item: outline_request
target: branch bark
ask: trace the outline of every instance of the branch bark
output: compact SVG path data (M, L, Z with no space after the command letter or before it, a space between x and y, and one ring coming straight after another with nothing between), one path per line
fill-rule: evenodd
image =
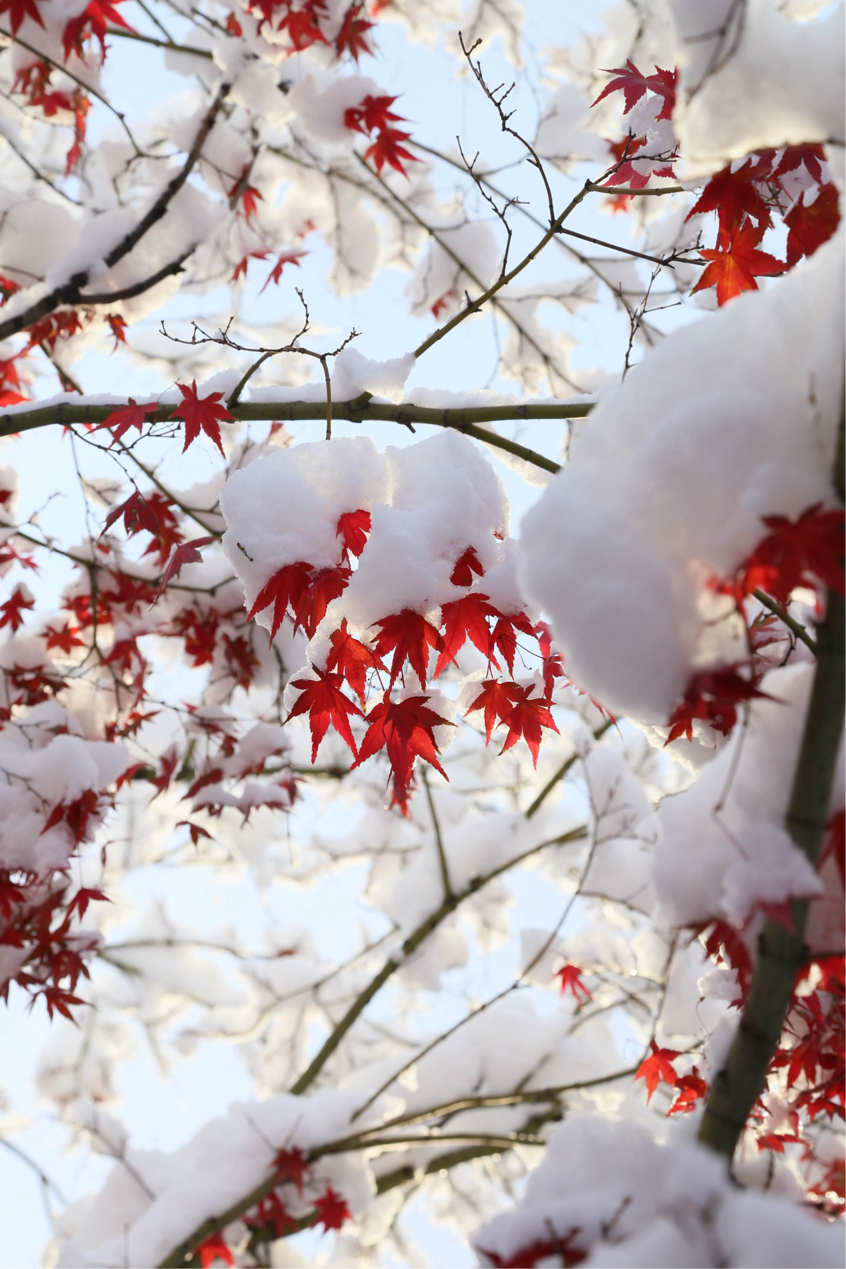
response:
M759 943L758 958L749 994L731 1050L710 1091L698 1135L699 1141L731 1160L754 1103L765 1087L766 1073L778 1043L789 1008L797 973L808 959L803 937L809 901L792 901L794 931L788 931L778 923L768 919ZM841 595L829 590L826 618L818 630L816 670L785 824L790 837L814 867L818 862L829 816L829 806L843 724L846 675L844 668L844 601ZM843 499L843 417L841 413L835 473L841 503Z

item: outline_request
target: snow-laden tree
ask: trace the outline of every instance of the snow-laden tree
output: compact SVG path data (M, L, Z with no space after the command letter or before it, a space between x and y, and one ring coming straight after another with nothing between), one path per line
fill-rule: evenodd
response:
M817 1266L842 1264L844 959L843 662L843 8L812 0L656 0L618 5L567 44L553 5L530 6L531 39L515 0L234 0L0 0L0 292L1 573L0 650L0 992L53 1018L38 1085L83 1148L114 1159L102 1188L56 1212L52 1264L79 1266L426 1264L427 1238L407 1222L409 1203L466 1238L481 1265ZM166 1072L213 1040L236 1051L254 1091L171 1153L139 1147L115 1113L119 1067L144 1040ZM487 127L440 135L408 118L388 57L437 43ZM398 346L383 312L374 340L361 302L403 269L417 346ZM310 896L333 884L336 957ZM302 924L274 921L272 895L300 894ZM484 329L496 366L486 388L469 349ZM586 369L593 322L613 343L600 369ZM204 911L212 874L234 898L212 921ZM19 481L16 436L38 435ZM513 535L508 492L528 514Z

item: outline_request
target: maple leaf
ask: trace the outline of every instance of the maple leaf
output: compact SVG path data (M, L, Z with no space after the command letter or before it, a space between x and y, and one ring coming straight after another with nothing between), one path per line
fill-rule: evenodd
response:
M764 517L763 522L772 532L761 541L737 572L734 584L735 592L740 598L758 588L763 589L781 604L787 604L794 589L802 585L815 590L822 584L844 594L844 513L842 509L823 510L821 504L815 504L801 513L797 520L778 515Z
M616 91L623 91L625 104L624 114L628 113L646 93L652 89L652 79L642 74L631 60L627 59L626 67L619 68L601 68L603 72L617 77L604 87L598 96L591 104L591 108Z
M382 749L386 747L395 786L392 805L398 805L403 814L407 814L408 794L415 757L422 758L448 779L437 759L439 752L433 734L434 725L452 725L426 706L429 696L420 695L393 702L388 695L367 714L368 730L362 742L358 756L351 769L359 766Z
M127 324L124 318L118 315L106 315L106 321L110 328L115 341L112 352L115 352L121 343L126 344L125 332Z
M422 686L426 683L429 647L441 652L444 646L441 636L436 628L418 613L410 609L403 609L399 614L388 616L374 623L380 629L374 645L374 653L383 658L389 651L394 650L390 674L389 691L394 685L407 657Z
M693 293L716 286L718 303L720 307L746 290L757 290L756 276L778 274L784 272L785 264L757 248L768 226L761 224L757 228L748 220L729 235L721 229L715 249L700 249L700 255L709 262L696 285L692 288Z
M343 1197L330 1187L327 1186L325 1192L314 1201L315 1215L315 1224L322 1224L325 1231L341 1228L346 1220L351 1219L351 1213Z
M34 599L26 587L17 586L9 598L0 607L0 629L8 625L14 634L24 623L23 610L28 610L34 608Z
M441 622L444 628L443 645L435 667L434 675L436 679L451 660L455 665L455 657L468 638L481 653L492 661L490 652L491 634L486 618L498 616L497 610L490 605L487 595L474 591L457 600L445 603L441 610ZM499 668L494 660L494 665Z
M134 30L125 20L114 6L123 0L114 0L113 4L105 0L91 0L83 12L66 23L63 35L63 45L65 61L75 49L82 56L82 43L87 34L93 35L101 44L101 61L105 59L106 47L107 21L130 31ZM90 27L90 31L86 32L86 27Z
M46 643L48 651L59 647L65 654L70 654L73 648L85 646L84 641L76 637L81 632L78 626L71 626L66 620L61 629L57 630L49 625L45 628Z
M698 1073L698 1068L695 1064L690 1073L677 1078L676 1085L676 1098L667 1112L667 1116L679 1113L688 1113L693 1110L700 1099L704 1098L708 1090L707 1082Z
M200 1259L201 1269L209 1269L218 1259L230 1266L235 1266L235 1259L230 1249L220 1234L215 1234L208 1238L194 1249L191 1255L198 1255Z
M742 1004L746 997L751 980L753 966L751 956L740 932L724 920L717 918L693 928L692 938L704 936L704 949L707 955L718 964L726 964L736 973L742 999L736 1004Z
M825 242L832 237L840 221L839 198L836 186L831 182L820 188L814 201L808 204L806 193L785 216L784 220L789 230L786 251L787 266L792 268L802 256L809 257Z
M560 990L562 995L569 990L579 1006L592 998L592 994L582 981L580 967L567 963L553 975L561 980Z
M344 52L348 52L357 63L361 54L373 55L373 50L368 42L366 33L376 25L361 15L364 10L364 4L357 2L350 5L345 14L341 27L335 40L335 47L338 58L342 56Z
M316 759L318 749L331 723L356 757L357 750L350 726L348 716L363 717L361 709L340 691L345 681L341 675L315 669L318 680L296 680L290 685L302 693L289 714L289 719L308 713L312 739L312 764Z
M155 402L144 405L137 404L134 398L130 397L128 406L120 408L112 412L95 430L109 429L113 435L113 439L109 447L117 441L121 440L124 435L130 428L135 427L142 433L146 415L154 412L159 408Z
M330 635L330 651L327 657L325 668L330 671L337 671L363 704L365 697L366 675L368 669L378 669L379 665L371 650L348 632L347 621L343 619L341 627Z
M520 1247L510 1255L504 1256L494 1251L478 1248L495 1269L535 1269L539 1261L549 1261L554 1257L558 1258L563 1265L574 1266L581 1264L587 1257L587 1253L572 1241L581 1231L577 1228L560 1238L536 1239Z
M15 35L25 18L29 17L44 29L44 24L38 9L36 0L0 0L0 15L8 12L12 35Z
M647 1103L650 1099L661 1080L669 1085L676 1086L680 1080L671 1063L679 1055L678 1051L658 1047L654 1039L650 1041L651 1054L641 1062L633 1079L644 1078L648 1092Z
M351 572L348 566L338 565L333 567L312 571L308 584L291 604L294 617L294 632L301 626L309 637L313 636L330 603L342 594L348 583Z
M263 201L263 196L258 190L247 183L248 165L243 168L241 173L227 192L227 198L233 206L240 202L247 223L257 211L257 200Z
M344 127L368 135L375 130L389 127L390 123L404 121L403 117L390 111L390 106L397 100L397 96L374 96L367 94L358 105L346 109L344 115Z
M293 610L308 585L312 572L312 566L305 561L297 561L283 567L274 574L260 591L247 616L248 622L272 604L274 608L270 638L275 638L290 603Z
M302 1195L304 1178L310 1167L305 1155L300 1148L295 1146L292 1150L280 1149L276 1154L273 1161L273 1177L281 1182L288 1182L294 1185L300 1195Z
M491 634L490 650L491 656L496 650L501 653L512 676L514 671L514 662L517 645L515 632L519 631L530 636L534 636L534 628L524 613L515 613L508 615L500 614Z
M345 554L350 553L360 558L367 542L367 538L371 530L371 515L368 511L360 509L351 512L343 513L339 518L336 531L337 535L342 538Z
M275 1239L283 1238L288 1234L298 1232L300 1227L297 1221L292 1215L276 1193L273 1192L258 1202L255 1215L249 1214L243 1218L246 1224L263 1228L272 1228Z
M776 699L760 691L755 678L742 678L737 666L717 670L699 672L691 678L682 700L675 708L668 723L670 731L664 746L683 736L689 740L693 740L693 721L699 719L707 722L722 735L728 735L737 721L737 706L742 702L757 698L762 699Z
M112 508L107 516L103 531L104 534L119 518L123 517L125 531L131 536L140 531L147 531L155 535L159 532L160 524L159 518L154 510L136 489L133 494L122 503Z
M290 38L295 52L299 52L318 42L329 43L317 24L316 15L307 8L291 12L279 22L278 30L286 29Z
M419 161L416 156L406 149L401 143L410 139L411 134L394 129L385 128L381 131L376 139L366 151L364 157L366 159L372 158L377 171L380 175L385 163L409 179L403 163Z
M80 920L83 918L91 901L102 901L111 902L108 896L98 889L82 887L77 891L67 908L67 914L70 915L75 909L78 910Z
M292 264L300 268L300 258L309 253L306 251L289 251L289 252L277 255L277 260L260 291L261 295L270 283L279 284L285 264ZM259 258L265 258L265 252Z
M456 561L450 577L451 584L459 586L469 586L473 584L473 575L482 576L484 573L484 569L473 547L468 547Z
M770 214L766 203L753 182L758 174L750 159L734 172L730 166L722 169L713 175L706 183L701 194L684 220L689 220L692 216L717 211L720 228L730 232L739 227L745 215L752 216L760 224L770 225Z
M516 683L504 683L493 680L486 680L481 686L481 691L465 712L465 716L478 709L483 709L486 734L486 746L490 741L493 729L509 715L520 697L521 689Z
M532 755L534 768L536 768L539 749L542 737L542 728L546 727L560 734L549 709L549 701L544 698L530 699L535 686L531 685L527 687L517 687L520 696L516 695L511 711L501 720L508 729L508 734L501 750L500 755L515 745L520 738L524 738Z
M200 837L213 840L212 836L206 829L188 820L177 822L176 827L188 827L192 843L197 847Z
M227 33L239 39L243 34L243 29L234 12L227 13L227 16L224 25Z
M215 540L213 535L184 542L177 546L163 574L158 593L159 597L164 591L169 581L179 573L183 565L193 562L202 562L202 556L199 548L209 544Z
M171 413L170 418L184 420L185 424L185 443L183 447L183 453L199 435L201 430L215 443L223 456L219 420L234 420L234 416L224 407L219 404L223 396L222 392L212 393L202 399L198 397L195 379L190 388L185 385L177 384L183 398L181 404Z

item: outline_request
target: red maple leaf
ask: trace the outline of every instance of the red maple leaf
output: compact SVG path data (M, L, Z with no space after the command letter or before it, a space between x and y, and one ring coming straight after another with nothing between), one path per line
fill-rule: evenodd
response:
M575 1266L581 1264L587 1257L587 1252L570 1240L576 1238L581 1231L577 1228L560 1238L537 1239L520 1247L509 1256L501 1256L498 1252L478 1248L495 1269L535 1269L539 1261L547 1261L556 1256L565 1266Z
M389 127L391 122L404 121L402 117L390 111L390 106L397 100L397 96L374 96L367 94L358 105L346 109L344 115L344 127L369 135L375 130Z
M603 72L616 76L601 92L591 105L595 106L606 97L618 90L623 92L625 103L624 114L627 114L648 91L663 91L663 81L656 81L662 85L660 89L655 86L656 77L648 77L643 75L631 60L627 59L626 67L610 68L601 68Z
M361 54L373 55L373 50L368 42L366 33L376 25L361 15L365 10L363 3L357 2L350 5L345 14L341 27L335 40L336 53L339 58L347 51L357 63Z
M300 258L307 254L307 251L289 251L289 252L277 255L277 260L260 291L261 295L270 283L279 284L285 264L292 264L300 268ZM266 253L262 253L260 258L265 258Z
M80 921L84 916L91 901L102 901L111 902L108 896L98 889L82 887L77 891L67 908L67 914L70 915L74 910L78 910Z
M127 323L123 317L109 314L105 319L109 326L115 341L112 352L115 352L121 343L126 344L125 331L127 327Z
M14 634L22 626L24 619L22 614L23 610L31 610L34 606L34 600L25 587L17 586L11 595L0 607L0 629L8 625Z
M394 651L390 674L389 691L394 685L407 657L422 686L426 683L429 648L433 648L439 652L444 648L443 641L437 629L418 613L410 609L403 609L399 614L388 616L374 623L380 629L374 644L374 653L383 658L390 650Z
M302 1195L304 1178L310 1167L305 1155L300 1148L295 1146L292 1150L281 1149L276 1153L273 1163L273 1175L278 1181L291 1183L295 1186L299 1194Z
M365 697L366 675L368 669L378 669L379 665L371 650L348 632L346 618L340 628L332 633L330 637L331 649L326 660L326 670L337 671L363 704Z
M759 544L739 569L733 582L734 593L740 598L758 588L763 589L781 604L786 604L795 588L802 586L817 590L820 584L844 594L844 513L842 509L823 510L821 504L816 504L804 510L796 521L777 515L763 517L763 523L772 531Z
M644 1078L648 1092L647 1103L650 1099L661 1080L674 1087L679 1083L679 1078L672 1065L672 1061L679 1056L678 1051L658 1047L654 1039L650 1041L651 1054L642 1061L633 1079Z
M525 740L533 758L533 764L536 768L539 749L542 737L542 728L551 729L560 735L549 708L549 702L544 698L530 699L535 686L531 685L527 687L517 687L520 696L515 695L515 702L511 710L502 720L509 731L500 753L502 754L515 745L521 737Z
M305 561L298 561L291 564L286 565L274 574L260 591L247 616L248 622L272 604L274 608L270 639L275 638L289 605L294 609L309 584L313 567Z
M294 632L301 626L309 637L313 635L325 615L328 605L343 592L347 585L352 571L345 564L313 571L308 585L303 591L296 603L291 603L294 616Z
M235 1266L235 1260L233 1255L223 1238L221 1234L214 1234L193 1249L192 1255L199 1255L202 1269L209 1269L218 1259L230 1266Z
M783 218L789 230L786 252L787 266L792 267L802 256L809 257L825 242L832 237L840 221L839 198L836 186L831 182L820 188L814 201L808 204L805 197L799 200Z
M778 274L784 272L786 265L771 255L757 249L767 227L764 222L756 228L748 219L741 227L733 230L730 234L721 230L718 236L716 249L700 249L700 255L709 262L691 293L716 286L718 304L722 305L745 291L757 289L756 276Z
M204 828L188 820L177 822L176 827L187 827L193 844L197 847L200 837L207 839L213 840L212 835Z
M65 621L61 629L57 630L48 625L45 629L46 642L48 651L58 647L66 654L70 654L73 648L85 646L84 641L76 637L81 629L77 626L70 626L69 622Z
M463 587L473 585L473 575L482 576L484 573L484 569L473 547L468 547L456 561L450 577L451 584Z
M209 544L215 540L213 535L185 542L177 546L164 571L158 594L162 594L170 580L180 572L182 566L191 562L202 562L202 556L199 548Z
M674 710L668 723L670 730L665 746L682 736L692 741L693 735L693 721L697 719L707 721L719 734L728 735L737 721L737 707L742 702L757 698L774 699L758 689L756 678L743 678L735 666L717 670L699 672L692 677L681 701Z
M478 709L483 709L486 734L486 745L489 744L493 729L509 715L520 697L521 689L516 683L504 683L494 680L486 680L481 686L481 691L465 712L465 716Z
M411 134L394 129L385 128L381 131L376 139L365 152L364 159L372 158L378 174L386 163L408 179L408 175L402 162L414 162L420 160L403 146L402 142L409 140Z
M263 195L254 187L247 183L249 164L243 168L241 173L227 192L227 199L234 205L240 202L245 218L248 222L257 211L257 200L263 201Z
M227 33L239 39L243 34L243 30L234 12L230 12L227 16L224 25Z
M704 952L718 964L726 964L736 972L741 997L737 1004L742 1004L746 997L752 976L752 958L739 930L724 920L718 918L693 928L693 938L705 935Z
M102 59L105 58L106 47L107 21L133 32L133 30L114 6L123 0L114 0L113 4L105 0L91 0L83 12L66 24L63 35L63 45L65 61L75 49L82 56L82 44L87 35L92 35L101 43Z
M0 14L8 13L9 17L12 35L16 34L25 17L30 17L43 28L44 24L39 12L36 0L0 0Z
M567 963L553 975L561 980L560 990L562 995L569 990L579 1006L592 998L592 994L582 981L580 967Z
M394 702L388 697L374 707L367 716L368 728L352 770L386 747L393 775L394 789L392 805L398 805L403 814L407 813L408 795L414 761L418 756L448 778L437 760L438 750L433 733L434 726L439 724L452 725L426 706L429 696L421 695Z
M219 404L223 396L222 392L212 393L202 399L198 397L195 379L190 387L177 383L183 399L172 413L169 418L185 420L185 443L183 447L183 453L199 435L201 430L215 443L223 456L219 420L234 420L234 416L224 407Z
M265 249L264 251L253 251L248 253L237 263L230 280L234 283L238 281L241 276L246 277L248 268L249 260L252 258L263 260L267 258L268 253Z
M497 650L501 653L512 676L514 671L514 661L517 649L516 634L517 630L529 636L534 636L534 629L524 612L505 615L500 614L491 634L490 651L492 656Z
M117 441L121 440L124 435L130 428L135 427L142 433L146 415L154 412L159 408L155 402L144 405L137 404L134 398L130 397L128 406L120 408L109 414L105 421L97 426L96 430L107 429L112 431L113 439L109 447Z
M350 512L343 513L339 518L336 532L338 536L342 538L345 554L350 553L360 558L367 542L367 538L371 530L371 513L360 509Z
M678 1077L676 1083L676 1098L667 1112L667 1116L679 1113L688 1113L694 1109L697 1102L707 1094L708 1086L706 1082L698 1073L698 1067L694 1065L691 1072L684 1076Z
M289 719L308 713L312 739L312 764L316 759L318 749L331 723L356 757L357 751L349 723L349 716L364 716L358 706L341 692L344 681L341 675L315 669L318 680L296 680L290 685L302 693L289 714Z
M441 623L444 627L443 646L437 661L434 673L436 679L451 660L455 665L455 657L468 638L485 657L493 661L490 650L491 636L487 618L498 616L497 610L490 605L487 595L477 592L471 592L457 600L445 603L441 610ZM494 665L499 668L495 660Z
M346 1220L351 1219L351 1213L343 1197L327 1185L326 1191L314 1201L315 1215L315 1224L322 1224L325 1231L341 1228Z
M139 491L135 490L133 494L122 503L112 508L107 516L103 531L105 533L119 518L123 517L125 531L131 536L140 531L147 531L155 535L159 532L160 526L158 515Z
M317 18L308 6L303 9L291 12L279 22L278 30L286 29L293 46L293 50L297 52L302 51L317 42L329 43L317 24Z
M255 1215L249 1213L243 1218L246 1224L262 1228L272 1228L275 1238L278 1239L299 1231L300 1226L276 1193L273 1192L258 1202Z
M692 216L717 211L720 228L730 232L739 227L745 215L751 215L760 224L770 224L770 211L753 181L760 179L759 170L752 167L752 162L749 158L741 167L733 171L730 166L720 170L707 181L700 196L685 219L689 220Z

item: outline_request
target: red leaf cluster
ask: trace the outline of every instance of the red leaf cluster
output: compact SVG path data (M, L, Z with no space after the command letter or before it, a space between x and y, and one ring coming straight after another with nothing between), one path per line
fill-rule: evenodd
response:
M376 97L367 94L358 105L347 109L344 115L344 124L349 129L370 137L372 143L365 153L365 159L372 158L379 175L386 163L404 176L409 176L402 163L419 161L401 144L410 139L410 134L392 127L392 123L403 121L402 117L392 112L389 108L397 98L385 95Z

